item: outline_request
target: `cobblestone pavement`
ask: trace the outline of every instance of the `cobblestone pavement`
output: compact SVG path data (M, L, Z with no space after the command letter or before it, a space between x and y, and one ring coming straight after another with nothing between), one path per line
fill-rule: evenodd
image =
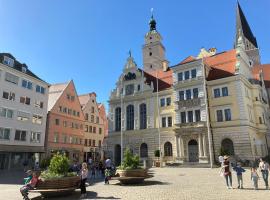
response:
M150 171L154 173L154 177L146 180L144 184L133 186L122 186L115 180L111 181L109 185L104 185L101 180L94 182L92 180L87 188L87 199L114 199L137 200L143 199L152 200L160 199L165 200L175 199L180 200L205 200L226 200L239 199L243 200L250 199L256 200L257 199L268 199L270 196L270 190L265 190L262 179L259 180L259 190L253 190L250 178L250 169L244 175L244 189L227 189L225 185L225 181L223 177L220 177L218 173L219 169L206 169L184 168L152 168ZM13 178L9 179L9 184L3 184L3 180L8 178L6 174L4 176L0 174L0 200L13 200L22 199L19 192L21 185L15 184L11 184ZM79 199L80 191L78 190L71 196L63 198L58 198L56 200ZM28 196L34 200L40 200L42 198L36 194L31 194ZM237 188L237 182L235 174L233 174L233 187Z

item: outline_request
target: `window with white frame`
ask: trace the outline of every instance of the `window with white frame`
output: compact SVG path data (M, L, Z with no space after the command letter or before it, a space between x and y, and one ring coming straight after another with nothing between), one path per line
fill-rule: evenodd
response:
M67 135L63 133L62 135L62 139L63 143L68 143L68 136Z
M32 90L32 86L33 86L32 82L31 82L27 80L23 79L22 82L22 87L26 88L30 90Z
M10 73L6 72L5 75L5 79L6 81L11 83L16 84L18 85L19 79L19 77Z
M160 101L160 106L163 107L165 106L165 98L161 98Z
M191 123L193 122L193 111L189 111L187 112L188 116L188 122Z
M21 111L17 111L17 120L20 121L28 121L30 117L30 113L25 112Z
M196 69L192 69L191 72L191 78L196 78L197 73Z
M165 116L161 118L161 124L162 128L168 127L172 127L172 117L170 116Z
M179 99L180 101L184 100L195 99L199 97L199 90L198 88L194 88L192 89L188 89L181 91L179 91Z
M216 98L228 96L228 87L223 87L219 88L214 88L213 92L214 94L214 98Z
M37 85L36 86L36 92L38 93L45 94L45 88L41 86Z
M192 99L191 98L191 90L189 89L187 90L186 91L186 100Z
M13 118L13 110L6 108L1 107L3 108L1 108L0 106L0 117L11 118L9 119Z
M10 135L11 129L9 128L0 127L0 140L10 140Z
M2 98L13 101L15 101L15 94L16 93L10 92L3 91L3 93Z
M180 113L181 123L190 123L197 122L201 121L201 115L200 110L189 110L191 111L183 112Z
M231 121L232 119L231 113L231 109L229 108L225 108L227 109L222 109L216 110L216 116L217 122L227 121Z
M181 123L186 123L186 112L182 112L180 113L181 119Z
M20 98L20 103L28 105L30 105L31 99L29 97L23 96L21 97Z
M188 80L190 77L190 71L185 71L184 74L185 80Z
M181 72L177 74L178 76L178 81L182 81L183 79L183 73Z
M26 136L27 132L24 130L16 130L15 133L15 138L13 138L17 141L26 141Z
M201 117L200 110L195 110L195 121L197 122L201 121Z
M31 132L31 135L30 142L36 143L40 143L40 139L41 133L39 132Z
M36 100L34 106L38 108L41 108L42 109L44 105L45 104L41 101Z
M10 58L6 56L4 56L3 64L7 65L11 67L15 66L14 65L14 59Z
M166 98L161 98L160 101L160 107L170 106L171 104L171 97L164 97Z
M32 123L35 124L42 124L42 118L44 117L37 115L33 115L32 119Z

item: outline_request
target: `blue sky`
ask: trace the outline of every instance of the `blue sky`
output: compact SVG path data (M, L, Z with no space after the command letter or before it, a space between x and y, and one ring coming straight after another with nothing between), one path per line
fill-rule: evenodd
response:
M115 83L121 73L130 49L137 64L141 67L142 63L142 48L145 33L149 30L148 24L150 17L150 9L154 7L154 16L157 22L157 29L163 37L163 43L166 49L166 56L172 66L190 55L197 55L201 47L209 48L216 47L219 52L231 49L233 45L235 30L235 16L236 0L206 0L202 1L194 0L183 1L175 0L93 0L0 0L0 17L1 21L0 38L0 52L10 52L20 61L26 63L32 71L49 83L59 83L74 79L78 94L95 91L98 97L98 101L106 104L111 90L115 88ZM253 32L257 38L261 53L262 63L270 63L270 19L269 15L270 5L270 0L240 0L241 5Z

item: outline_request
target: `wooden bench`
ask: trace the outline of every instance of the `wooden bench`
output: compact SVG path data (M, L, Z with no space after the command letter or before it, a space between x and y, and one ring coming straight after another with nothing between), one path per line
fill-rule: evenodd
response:
M70 188L53 189L40 189L36 188L38 189L29 190L28 192L31 193L40 193L42 196L47 197L64 196L69 195L74 192L77 187L72 187Z
M116 180L120 181L121 184L138 184L143 182L146 177L113 177L112 181L113 180Z

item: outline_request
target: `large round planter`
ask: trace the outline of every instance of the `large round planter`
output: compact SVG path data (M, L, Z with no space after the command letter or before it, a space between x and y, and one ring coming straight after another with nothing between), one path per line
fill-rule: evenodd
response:
M130 169L128 170L117 170L116 173L118 173L120 177L146 177L147 175L147 170L143 169Z
M37 190L39 190L43 197L47 197L66 196L72 194L79 185L80 181L80 177L78 176L74 176L72 177L66 177L54 179L46 180L41 180L39 181L37 186Z
M119 180L121 184L137 184L142 183L147 176L147 170L143 169L133 169L131 170L117 170L116 173L120 175L119 176L118 180Z
M45 180L41 180L38 184L37 188L40 189L56 189L71 188L75 187L74 188L78 187L78 185L80 181L80 177L78 176L74 176L70 177L65 177L53 179Z

